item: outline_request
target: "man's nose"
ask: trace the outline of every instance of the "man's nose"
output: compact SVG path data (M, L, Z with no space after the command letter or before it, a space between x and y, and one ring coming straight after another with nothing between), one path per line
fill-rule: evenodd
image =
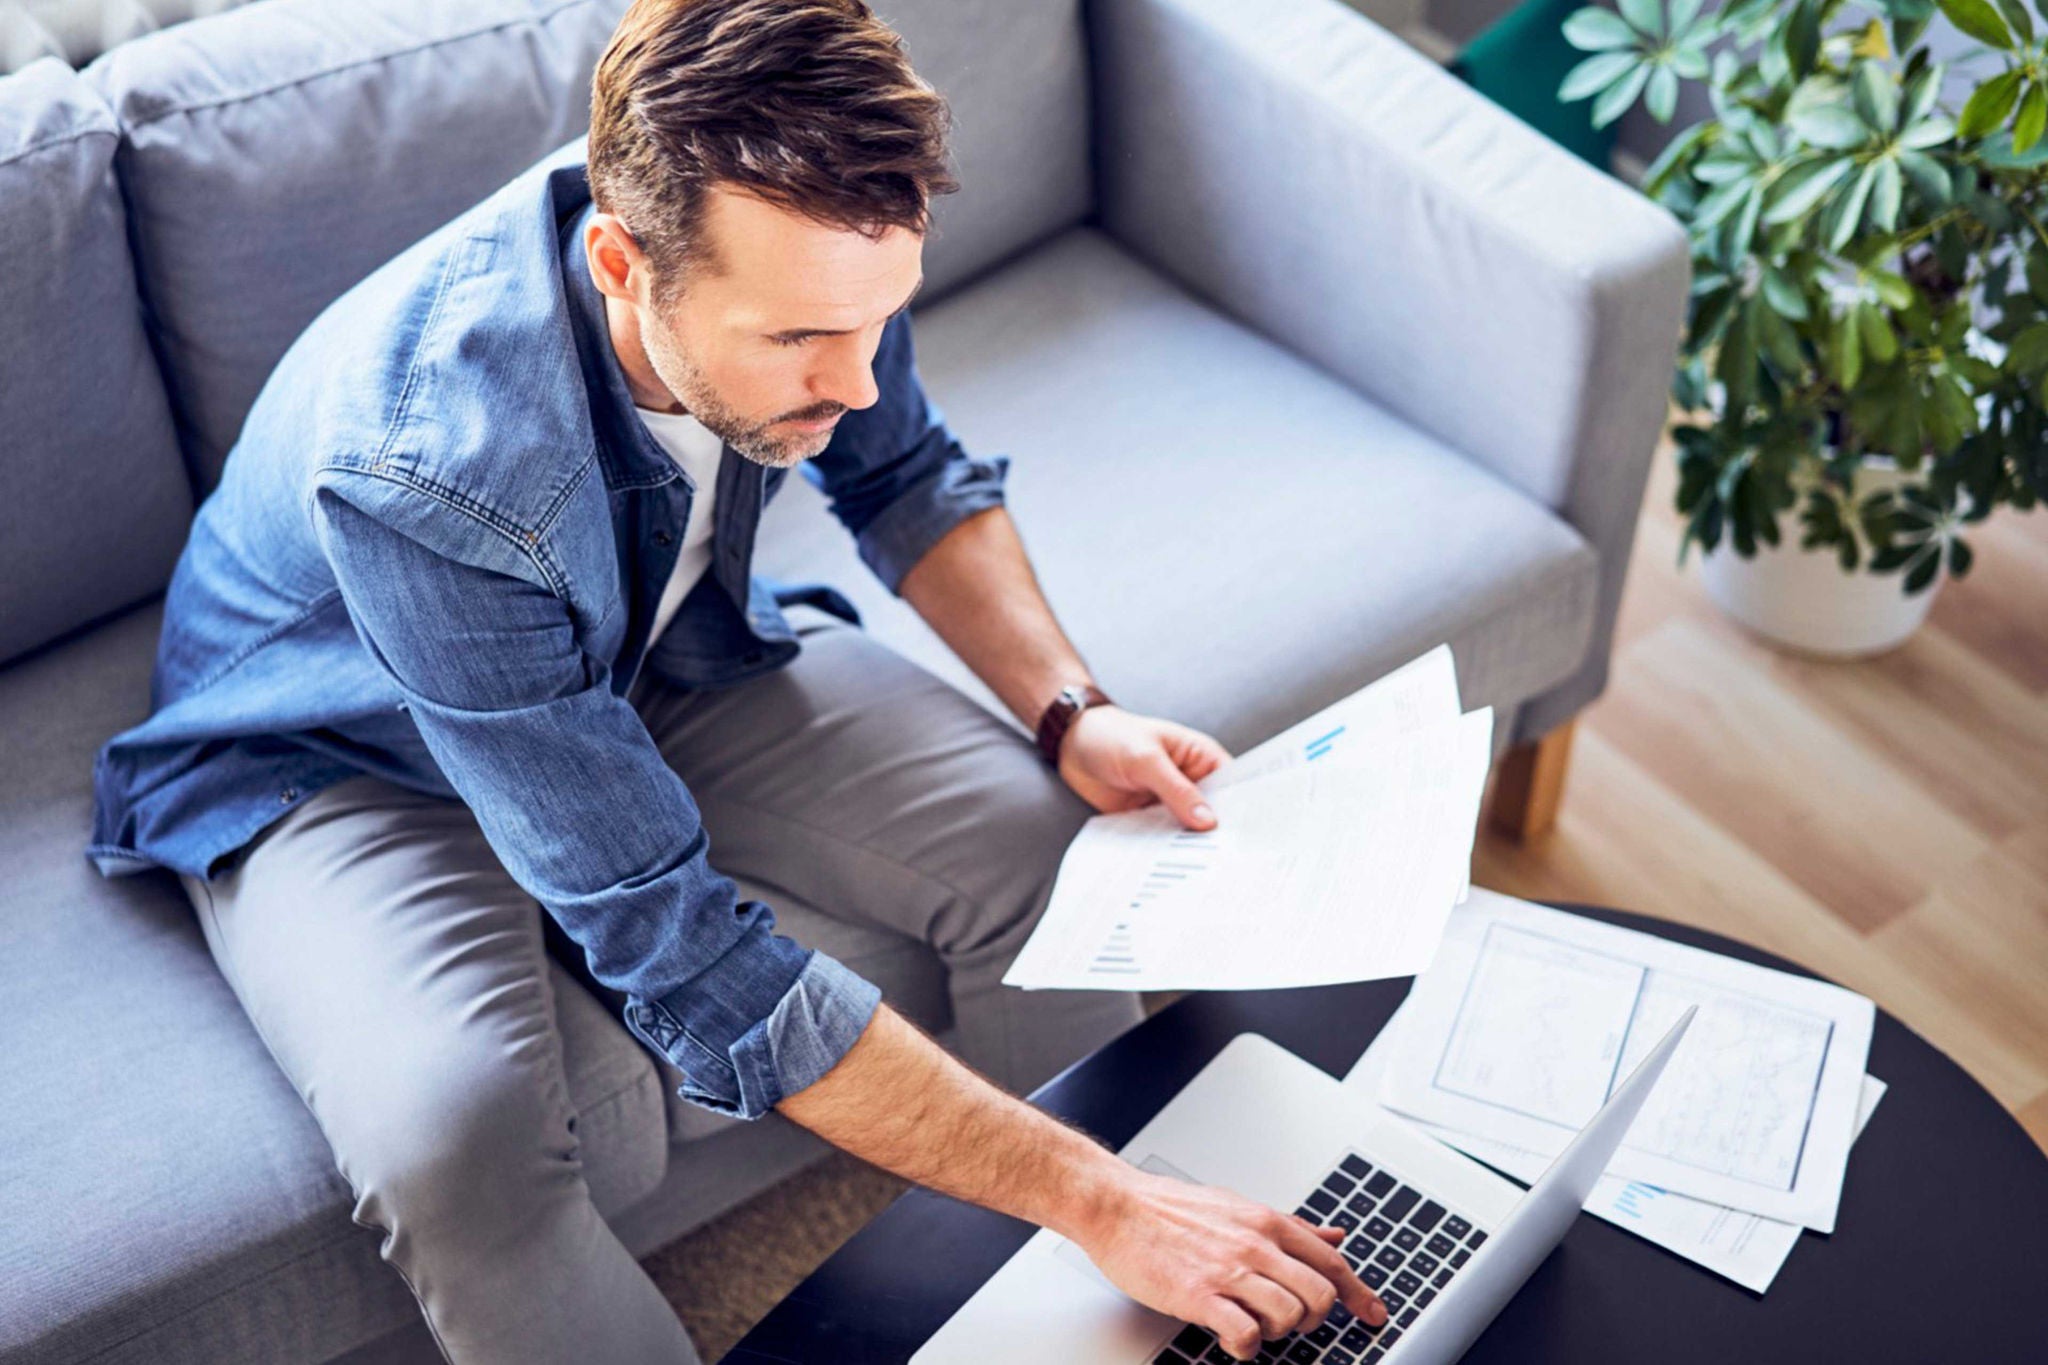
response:
M864 347L856 344L842 349L836 349L831 361L814 382L814 390L821 399L838 403L849 409L865 409L879 400L879 388L873 377L871 358L863 354Z

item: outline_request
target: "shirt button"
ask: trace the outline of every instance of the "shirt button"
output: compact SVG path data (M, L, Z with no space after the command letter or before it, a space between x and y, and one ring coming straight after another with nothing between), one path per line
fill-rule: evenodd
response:
M288 788L280 792L279 797L280 804L288 804L295 799L298 793L295 788Z
M671 543L672 538L669 532L665 531L657 531L654 536L655 542L659 545L666 546Z

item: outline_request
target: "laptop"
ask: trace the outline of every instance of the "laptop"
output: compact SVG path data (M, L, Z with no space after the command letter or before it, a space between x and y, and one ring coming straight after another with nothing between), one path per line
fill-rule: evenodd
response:
M1390 1310L1387 1323L1375 1330L1337 1304L1317 1330L1263 1342L1255 1360L1278 1365L1448 1365L1460 1357L1566 1234L1695 1016L1689 1008L1528 1191L1444 1145L1261 1035L1241 1034L1225 1047L1120 1153L1140 1168L1226 1188L1348 1233L1340 1251ZM1077 1246L1042 1228L913 1356L913 1365L1148 1365L1221 1365L1234 1359L1203 1329L1146 1309L1112 1285Z

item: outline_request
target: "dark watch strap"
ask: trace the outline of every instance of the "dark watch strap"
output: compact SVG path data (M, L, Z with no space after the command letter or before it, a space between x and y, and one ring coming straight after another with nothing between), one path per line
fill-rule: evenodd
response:
M1089 706L1114 704L1108 696L1092 684L1068 685L1048 705L1042 714L1036 729L1037 746L1048 764L1057 769L1062 740L1076 717Z

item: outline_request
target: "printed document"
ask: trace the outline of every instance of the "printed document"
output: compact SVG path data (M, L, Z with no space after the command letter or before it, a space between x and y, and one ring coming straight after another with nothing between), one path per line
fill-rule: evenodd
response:
M1438 958L1410 992L1403 1047L1386 1069L1379 1098L1388 1107L1417 1119L1553 1158L1678 1015L1695 1003L1700 1015L1609 1167L1611 1173L1665 1190L1826 1232L1833 1228L1875 1018L1870 1000L1838 987L1476 889L1451 918Z
M1766 1291L1798 1242L1801 1226L1705 1202L1639 1181L1603 1175L1584 1205L1585 1210L1759 1294ZM1533 1184L1548 1165L1549 1158L1487 1138L1409 1119L1429 1135L1527 1184ZM1407 1008L1404 1004L1345 1078L1345 1083L1376 1099L1388 1060L1402 1048L1399 1032ZM1867 1073L1862 1080L1855 1130L1859 1136L1888 1087Z
M1312 985L1414 974L1430 963L1448 914L1468 884L1470 852L1493 739L1490 709L1459 716L1449 651L1441 649L1226 764L1200 784L1218 818L1210 831L1187 830L1162 804L1090 819L1069 847L1041 923L1003 980L1028 988L1243 989Z

